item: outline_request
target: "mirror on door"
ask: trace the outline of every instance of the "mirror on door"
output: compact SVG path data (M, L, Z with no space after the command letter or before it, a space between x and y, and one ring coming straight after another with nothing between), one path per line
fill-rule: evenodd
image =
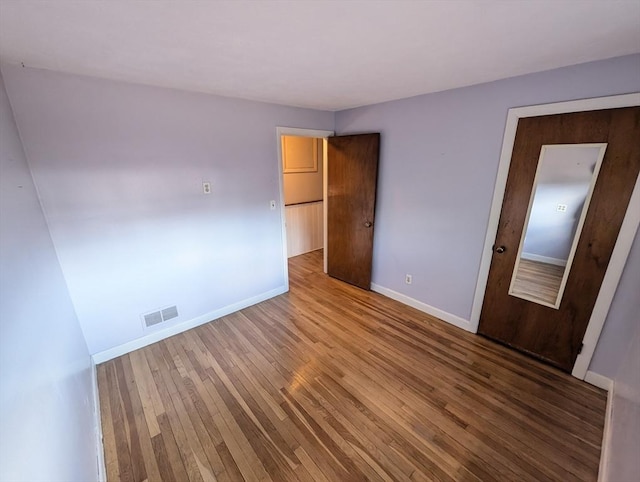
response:
M508 294L558 310L593 190L607 145L607 143L589 144L543 145L541 149L527 214Z

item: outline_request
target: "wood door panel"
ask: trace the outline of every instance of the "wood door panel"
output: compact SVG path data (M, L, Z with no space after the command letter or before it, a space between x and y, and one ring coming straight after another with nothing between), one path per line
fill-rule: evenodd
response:
M519 121L495 244L506 247L505 253L493 255L479 328L479 333L531 354L567 371L571 370L577 356L625 214L640 167L640 107L625 108L526 118ZM559 309L547 307L508 295L509 286L523 229L541 147L546 144L574 144L608 142L603 162L587 213Z
M328 187L327 200L328 204L327 231L327 266L329 275L364 289L370 290L372 261L375 204L380 134L370 134L330 137L328 141Z

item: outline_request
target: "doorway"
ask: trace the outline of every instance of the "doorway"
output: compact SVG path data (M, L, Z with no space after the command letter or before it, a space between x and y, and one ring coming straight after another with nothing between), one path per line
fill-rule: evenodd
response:
M584 379L610 304L640 220L640 178L637 173L638 152L626 153L627 165L619 164L621 157L612 146L638 126L637 109L623 109L640 105L640 94L620 96L510 109L508 116L491 214L470 322L478 328L481 311L484 319L479 331L532 354L543 345L545 350L569 334L570 354L562 359L546 360L579 378ZM575 243L555 243L550 251L533 238L527 239L527 231L535 232L536 198L542 199L555 193L539 169L545 159L544 150L548 150L546 157L554 157L564 149L563 144L569 144L570 150L579 147L592 151L587 171L564 172L573 182L584 174L595 181L592 186L587 182L569 202L554 200L552 207L557 218L570 213L576 231ZM490 271L504 271L499 284L503 299L516 304L516 309L507 309L513 319L496 332L487 318L493 316L483 305L495 287L490 280ZM524 320L531 312L545 312L538 319L569 309L568 319L556 325L554 334L542 336ZM517 138L522 125L556 117L563 119L533 143L529 136L519 142ZM595 119L597 111L601 112L599 121L569 131L576 139L555 139L553 131L571 118ZM532 271L543 266L547 272L558 272L557 280L547 287L552 289L540 299L542 284L525 286ZM626 204L612 208L609 202L594 201L590 206L584 189L593 193L623 190ZM613 240L608 252L602 247L599 235L585 234L579 224L583 222L587 231L598 225L614 225L620 232L606 236ZM599 177L597 171L602 167L603 182L616 162L618 174L617 184L623 176L628 181L624 188L613 187L609 182L597 183ZM524 182L527 177L528 189L521 200L508 193L508 183ZM581 278L572 274L571 261L575 255L577 263L590 263L589 274ZM502 211L507 203L520 205L519 220L507 220ZM512 161L525 150L529 165L513 173L510 169ZM535 341L532 345L522 346L527 331ZM585 303L582 294L591 289L592 299ZM632 152L636 142L623 141ZM541 189L532 181L542 175ZM507 231L512 238L505 244L502 237ZM616 124L626 115L627 127ZM594 278L602 285L586 287ZM605 151L603 165L599 167L599 155ZM614 118L615 126L604 126ZM600 275L592 273L595 264ZM574 113L572 117L556 115ZM576 301L575 296L578 288L580 292Z
M323 155L323 138L283 135L281 138L285 219L287 238L287 259L324 248L324 232L323 207L324 203L323 186Z
M519 123L515 141L479 328L479 333L524 352L566 371L570 371L581 348L582 340L613 250L640 168L640 106L526 118ZM550 269L555 267L559 273L557 277L550 276Z
M326 200L327 192L327 138L333 135L333 131L283 127L278 127L276 131L277 137L277 147L282 231L285 287L289 289L288 258L319 249L323 249L323 270L326 274L327 258L326 249L327 235L326 230L327 208Z
M331 276L366 290L370 290L373 252L374 218L380 138L379 133L332 136L333 132L290 128L277 128L278 163L280 192L285 288L289 287L287 259L291 256L299 255L309 251L323 249L323 271ZM322 201L317 199L319 192L317 183L322 170ZM318 237L322 229L322 244ZM316 183L314 188L307 181ZM309 179L300 176L305 174Z

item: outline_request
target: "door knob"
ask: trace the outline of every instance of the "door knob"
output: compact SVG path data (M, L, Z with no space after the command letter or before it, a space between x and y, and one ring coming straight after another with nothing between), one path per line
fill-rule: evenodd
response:
M494 249L495 252L500 254L505 252L506 251L506 247L504 246L500 246Z
M364 226L368 228L370 228L372 225L372 223L368 221L364 223Z

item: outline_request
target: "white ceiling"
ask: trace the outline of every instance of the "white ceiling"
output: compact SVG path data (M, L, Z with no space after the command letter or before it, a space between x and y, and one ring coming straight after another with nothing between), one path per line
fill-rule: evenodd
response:
M181 1L63 0L33 1L0 0L0 58L9 62L22 62L28 66L283 104L334 110L381 102L595 60L640 52L640 0L584 0L330 1Z

